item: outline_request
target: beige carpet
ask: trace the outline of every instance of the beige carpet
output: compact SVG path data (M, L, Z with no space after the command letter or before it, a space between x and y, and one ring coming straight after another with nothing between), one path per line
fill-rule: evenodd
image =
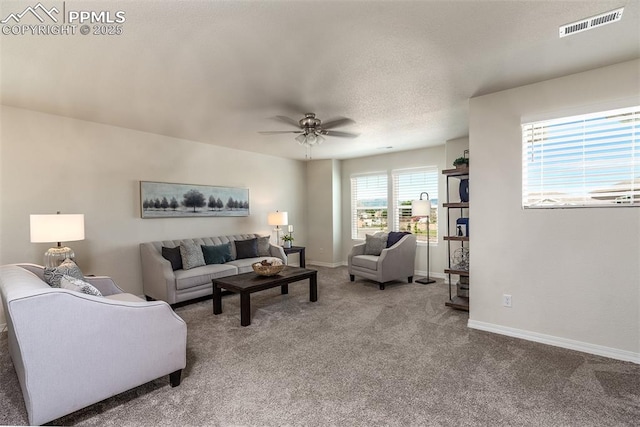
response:
M223 298L223 314L213 316L211 299L176 309L188 324L188 365L179 388L170 388L167 378L162 378L57 420L54 424L102 425L213 425L292 426L451 425L602 426L640 425L640 366L632 364L487 333L466 329L467 313L446 309L447 287L442 282L429 285L397 283L380 292L376 284L363 280L349 283L346 268L319 268L319 301L309 303L307 282L293 283L284 297L277 288L252 295L252 326L240 327L238 295L230 295ZM6 333L0 337L0 424L25 424L27 420L22 395L8 354Z

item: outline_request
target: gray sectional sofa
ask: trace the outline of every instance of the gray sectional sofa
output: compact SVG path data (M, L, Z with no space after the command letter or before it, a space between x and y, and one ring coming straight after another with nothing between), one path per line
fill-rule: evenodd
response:
M270 244L263 254L256 257L244 258L238 258L236 248L235 241L259 238L259 234L241 234L233 235L141 243L140 248L141 256L144 294L149 299L161 300L174 304L212 294L212 279L254 271L250 265L262 260L280 259L286 265L287 259L282 247ZM188 269L181 269L173 270L171 262L162 255L162 248L178 248L182 242L189 242L204 246L216 246L230 243L231 255L231 261L219 264L210 264Z

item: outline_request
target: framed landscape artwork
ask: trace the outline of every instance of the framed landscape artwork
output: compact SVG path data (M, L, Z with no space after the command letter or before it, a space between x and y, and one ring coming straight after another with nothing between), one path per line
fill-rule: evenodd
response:
M249 190L242 188L221 187L213 186L140 181L141 218L209 217L236 217L249 215Z

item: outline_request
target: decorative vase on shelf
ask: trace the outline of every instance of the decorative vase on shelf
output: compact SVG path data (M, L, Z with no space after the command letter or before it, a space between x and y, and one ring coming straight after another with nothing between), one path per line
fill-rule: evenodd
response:
M469 202L469 180L467 179L461 179L459 185L459 189L460 201L463 202Z

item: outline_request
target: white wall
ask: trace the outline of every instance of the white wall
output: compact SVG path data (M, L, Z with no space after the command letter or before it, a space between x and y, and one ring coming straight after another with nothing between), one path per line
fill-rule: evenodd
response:
M251 232L272 233L266 221L268 212L275 210L288 211L296 226L296 244L306 241L305 205L306 167L304 162L273 157L35 112L2 106L0 113L0 264L27 262L42 264L42 255L51 245L29 243L29 213L85 213L86 240L67 244L75 250L78 262L85 274L110 275L124 289L135 294L142 294L139 242ZM139 180L225 186L249 188L251 216L236 218L214 218L140 219Z
M640 103L640 60L616 65L476 98L470 100L470 185L472 189L470 215L473 226L473 240L470 268L470 326L627 360L640 361L640 207L615 208L527 210L521 209L521 118L583 111L609 104ZM502 307L502 294L512 294L512 308Z
M391 170L421 167L435 165L439 171L448 167L445 162L445 144L437 147L386 154L342 161L342 225L342 258L345 263L348 255L353 245L362 242L351 238L351 193L350 180L352 175L373 172L388 172L390 181L389 196L391 201ZM430 252L430 267L431 275L435 277L444 277L443 271L446 265L446 246L441 237L438 242L431 241ZM445 189L444 180L440 174L439 179L439 206L438 210L439 226L439 236L443 236L446 229L445 225L446 213L441 206ZM417 274L422 275L426 274L426 246L421 243L418 247L416 255L416 266ZM417 199L420 194L416 194Z
M306 255L309 261L318 265L334 266L340 263L340 252L336 248L339 243L339 237L340 223L339 219L340 211L339 191L337 194L335 181L339 178L339 160L316 160L307 162L307 218L309 242L306 251Z

